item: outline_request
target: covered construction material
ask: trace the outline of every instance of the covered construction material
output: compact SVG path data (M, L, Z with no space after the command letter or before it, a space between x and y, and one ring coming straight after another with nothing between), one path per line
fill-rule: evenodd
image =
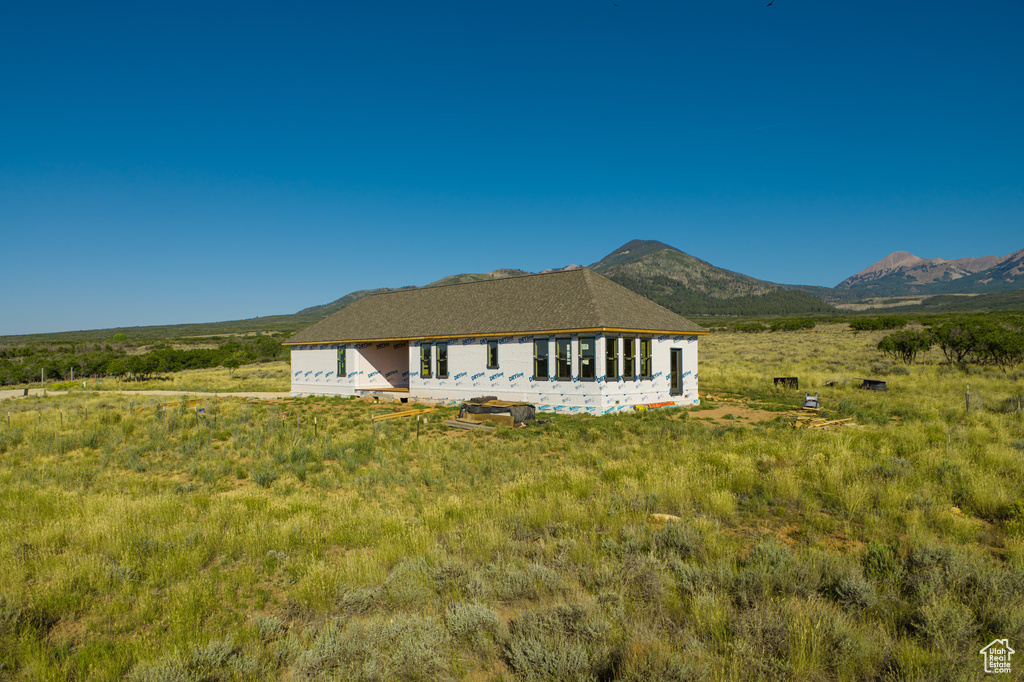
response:
M536 407L530 403L489 400L485 402L466 402L462 404L458 417L459 420L468 421L479 423L489 421L515 428L535 419Z

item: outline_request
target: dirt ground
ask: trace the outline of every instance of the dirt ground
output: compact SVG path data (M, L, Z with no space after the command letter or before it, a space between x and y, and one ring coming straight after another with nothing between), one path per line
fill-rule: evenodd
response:
M691 412L689 418L693 420L705 420L721 426L735 426L748 425L775 420L782 413L755 409L738 403L734 404L729 403L711 409L707 409Z

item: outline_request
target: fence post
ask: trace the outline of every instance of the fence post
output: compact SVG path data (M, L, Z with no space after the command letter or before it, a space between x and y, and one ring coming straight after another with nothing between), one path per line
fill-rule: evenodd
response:
M969 412L970 408L970 394L969 383L968 383L966 388L966 392L965 396L966 400L966 411Z

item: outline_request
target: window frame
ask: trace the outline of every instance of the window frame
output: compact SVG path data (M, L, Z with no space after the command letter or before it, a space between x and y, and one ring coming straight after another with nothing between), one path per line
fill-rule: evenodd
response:
M674 347L669 349L670 355L670 382L669 394L672 396L680 396L684 394L682 377L683 369L683 349L679 347Z
M556 349L555 353L556 357L556 369L555 376L557 381L572 381L572 341L571 337L556 337L555 341ZM561 365L564 358L567 370L567 376L561 376ZM564 357L560 354L560 344L565 342L566 353Z
M486 369L499 369L499 340L486 340ZM493 365L492 362L492 348L493 350Z
M651 380L653 377L653 337L640 337L639 360L639 375L641 380ZM648 351L646 355L644 353L644 347L646 343ZM646 362L646 373L645 370L645 360Z
M441 379L446 379L449 377L448 364L448 347L449 345L447 341L436 342L435 356L436 374L436 378ZM444 358L442 362L442 351L444 355Z
M605 359L606 381L618 380L619 372L619 358L618 337L605 336ZM608 371L610 368L612 371Z
M346 364L347 358L346 347L341 345L338 349L337 368L337 378L347 378L347 368Z
M622 376L625 381L637 381L637 361L636 336L629 337L623 337L623 359Z
M577 353L578 357L579 377L581 382L592 382L596 381L596 336L580 336L578 339L578 348ZM584 356L584 350L585 342L589 342L589 356ZM586 375L585 368L586 367L585 360L589 360L589 376Z
M432 369L432 343L420 343L420 379L428 379L433 378Z
M550 380L550 341L548 337L538 338L535 337L533 342L534 346L534 381L544 380L545 381ZM538 370L541 359L544 364L544 373L542 377ZM543 343L543 358L539 352L539 344Z

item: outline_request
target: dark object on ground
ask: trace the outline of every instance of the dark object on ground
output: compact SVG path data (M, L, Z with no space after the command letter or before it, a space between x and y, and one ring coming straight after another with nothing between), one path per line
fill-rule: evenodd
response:
M861 379L862 383L861 388L878 391L887 391L886 381L870 379Z
M502 401L492 399L480 402L474 401L468 401L462 404L458 417L461 420L480 422L489 421L499 424L503 424L512 428L522 426L525 422L535 420L536 407L529 403Z
M784 388L799 388L799 382L797 377L775 377L773 381L775 386L780 386Z
M498 400L496 396L482 396L480 397L472 398L465 401L465 403L485 403Z

